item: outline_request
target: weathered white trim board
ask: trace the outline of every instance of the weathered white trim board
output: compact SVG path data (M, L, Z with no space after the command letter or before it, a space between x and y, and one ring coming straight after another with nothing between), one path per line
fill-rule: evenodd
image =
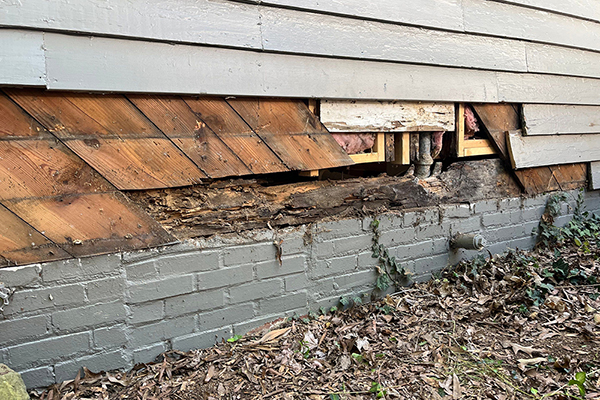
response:
M43 32L32 32L16 30L7 30L0 33L0 84L17 85L25 85L42 86L46 84L45 79L45 63L43 47Z
M525 130L527 135L577 134L592 133L600 133L600 106L594 106L553 105L526 104L523 107L523 116L525 124Z
M330 132L397 132L420 131L453 131L455 119L454 103L418 103L387 101L361 101L339 100L322 100L320 107L320 119Z
M522 136L518 133L511 133L508 137L508 147L513 167L517 169L542 166L596 161L600 160L600 134L574 135L534 136Z
M600 161L595 161L597 162L592 162L591 161L589 170L590 178L590 185L591 189L596 190L600 189Z

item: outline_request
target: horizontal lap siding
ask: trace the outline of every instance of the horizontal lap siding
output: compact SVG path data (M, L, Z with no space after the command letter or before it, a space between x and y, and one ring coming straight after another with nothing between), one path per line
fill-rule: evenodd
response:
M35 36L36 44L0 49L0 62L9 66L0 70L0 84L46 85L50 89L145 92L226 94L297 97L354 98L489 102L503 101L578 104L599 104L598 86L600 75L600 23L536 9L535 0L523 0L521 6L498 1L470 0L406 0L401 7L391 0L376 4L355 0L269 0L265 1L191 0L118 1L80 0L56 4L46 0L33 0L22 4L0 4L0 26L43 30L47 33L0 28L2 42L17 43L14 37ZM33 70L18 68L19 57L32 61ZM65 36L61 32L75 33L82 36Z

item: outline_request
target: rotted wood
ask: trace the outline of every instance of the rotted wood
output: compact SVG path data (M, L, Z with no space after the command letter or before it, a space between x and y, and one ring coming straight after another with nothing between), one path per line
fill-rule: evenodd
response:
M215 178L227 176L236 176L252 174L252 172L242 161L189 107L179 96L129 95L128 97L136 106L141 111L166 135L204 172L211 178Z
M251 99L231 99L227 100L230 104L246 122L268 145L291 170L315 170L344 166L354 164L351 158L346 154L329 133L321 124L316 116L310 112L302 100L278 99Z
M389 210L398 210L437 205L442 201L471 201L519 195L520 189L498 160L482 160L478 161L454 163L438 177L416 183L411 177L395 177L383 176L372 178L360 178L337 181L324 180L280 185L264 185L255 179L215 182L207 186L138 192L132 192L128 195L166 228L170 232L179 239L207 236L219 233L239 232L248 230L302 225L328 218L360 217Z
M119 189L145 189L188 185L200 182L206 175L187 157L131 103L125 97L118 95L98 95L11 89L6 91L10 97L45 127Z
M69 258L73 257L51 241L3 206L0 204L0 266L18 265Z
M210 129L240 158L253 174L261 174L290 171L281 160L231 107L224 99L215 97L198 98L184 97L184 101L201 121Z
M5 201L4 205L36 229L44 232L45 236L74 256L110 253L151 247L173 242L173 238L147 214L129 200L120 192L95 194L71 195L55 198L35 198Z

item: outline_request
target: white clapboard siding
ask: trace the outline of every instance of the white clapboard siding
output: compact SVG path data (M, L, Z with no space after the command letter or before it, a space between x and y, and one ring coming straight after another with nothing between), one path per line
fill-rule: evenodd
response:
M0 1L0 26L11 27L37 28L44 30L77 32L102 35L131 37L147 39L244 47L261 49L259 9L255 5L219 0L75 0L64 1L43 0L28 0L24 1Z
M390 61L396 61L520 72L527 72L525 49L525 42L450 32L438 31L392 24L331 16L292 10L266 8L261 11L262 31L265 49L278 52L286 52ZM600 65L600 53L596 57Z
M38 86L45 85L45 64L43 48L43 33L13 30L7 30L4 32L0 32L0 84L25 85L31 85Z
M582 78L535 74L522 74L497 72L498 84L498 97L501 102L530 103L569 104L600 105L600 79Z
M590 183L591 189L596 190L600 189L600 161L595 161L597 162L591 162L589 172L590 170Z
M249 95L357 99L474 102L550 103L600 105L600 79L582 78L534 74L522 74L379 62L276 54L211 47L180 45L106 38L95 38L49 33L45 33L45 40L48 88L53 89L76 90Z
M547 45L528 43L526 46L528 71L538 73L546 73L562 75L600 78L600 53L591 51Z
M494 72L426 66L275 54L212 47L177 45L106 38L95 38L49 33L45 33L45 39L48 85L51 89L105 91L274 96L356 99L399 99L429 101L457 101L496 102L496 76Z
M597 0L534 0L502 0L503 2L532 7L540 9L578 17L598 21L600 21L600 2Z
M426 1L422 11L420 11L421 0L404 0L400 6L394 1L373 2L354 0L341 1L336 0L255 0L256 4L291 7L297 9L349 16L356 18L364 18L425 27L435 27L447 30L471 33L479 33L507 38L522 39L550 44L556 44L600 51L600 24L590 21L512 4L487 0L462 0L462 5L457 1L439 1L439 13L431 0ZM464 20L458 13L462 9ZM565 2L565 7L569 7L569 2Z
M563 45L600 51L600 25L596 22L583 20L558 14L491 1L475 0L463 0L465 31L536 41L546 43Z
M383 101L323 100L320 105L320 119L330 132L404 132L424 130L429 131L453 131L455 124L455 114L454 103L431 103Z
M519 133L511 133L508 137L508 145L513 167L517 169L562 164L597 161L600 160L600 134L572 135L536 136L523 136Z
M369 1L357 0L235 0L233 1L249 2L257 4L286 7L308 11L317 11L323 13L356 17L360 19L369 19L421 26L439 28L457 31L463 31L463 18L461 0L402 0L401 4L393 0Z
M525 123L526 135L576 134L595 133L600 133L600 106L594 106L554 105L528 104L523 105L523 118Z

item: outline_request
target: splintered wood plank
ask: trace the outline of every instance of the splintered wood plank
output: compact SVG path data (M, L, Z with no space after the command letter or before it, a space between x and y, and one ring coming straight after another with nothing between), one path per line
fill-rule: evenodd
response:
M559 190L570 190L586 186L587 174L586 164L582 163L542 167L528 168L515 171L517 177L527 194L536 194Z
M10 201L4 202L5 206L37 230L44 231L44 235L74 256L82 256L145 248L175 241L157 222L131 202L120 192L109 193L76 195L51 198L40 198Z
M215 97L205 98L195 98L187 97L183 99L199 120L203 122L235 153L254 174L281 172L289 170L281 160L231 107L224 99Z
M322 169L350 165L354 163L350 157L346 154L329 133L301 100L283 99L229 99L229 103L251 127L285 163L292 170L307 170Z
M79 193L105 192L114 189L112 185L61 143L52 140L0 140L0 200L19 198L52 196Z
M538 104L523 104L523 117L525 124L525 134L530 135L576 134L595 133L600 133L600 106L594 106L553 105Z
M0 204L0 267L4 261L4 265L19 265L38 262L69 258L72 256L66 252L3 206Z
M489 135L500 152L504 159L508 159L508 151L506 145L506 136L507 132L516 130L520 128L520 119L515 105L509 104L473 104L472 106L479 119L483 124Z
M120 190L132 190L174 187L198 184L205 175L166 138L114 139L106 139L99 137L93 139L77 140L69 140L64 143Z
M36 90L5 89L6 93L24 109L48 129L61 139L84 136L95 135L124 138L129 137L163 137L162 133L122 95L114 94L108 94L104 95L63 92L51 92Z
M0 91L0 139L7 139L15 137L44 137L51 138L51 135L36 121L32 117L28 115L10 99Z
M180 97L172 96L129 95L129 99L164 133L201 169L211 178L252 174L252 172L210 128L203 122L196 115Z
M321 102L320 119L324 126L331 132L397 132L420 131L453 131L455 127L455 108L453 103L434 103L360 100L325 100Z

